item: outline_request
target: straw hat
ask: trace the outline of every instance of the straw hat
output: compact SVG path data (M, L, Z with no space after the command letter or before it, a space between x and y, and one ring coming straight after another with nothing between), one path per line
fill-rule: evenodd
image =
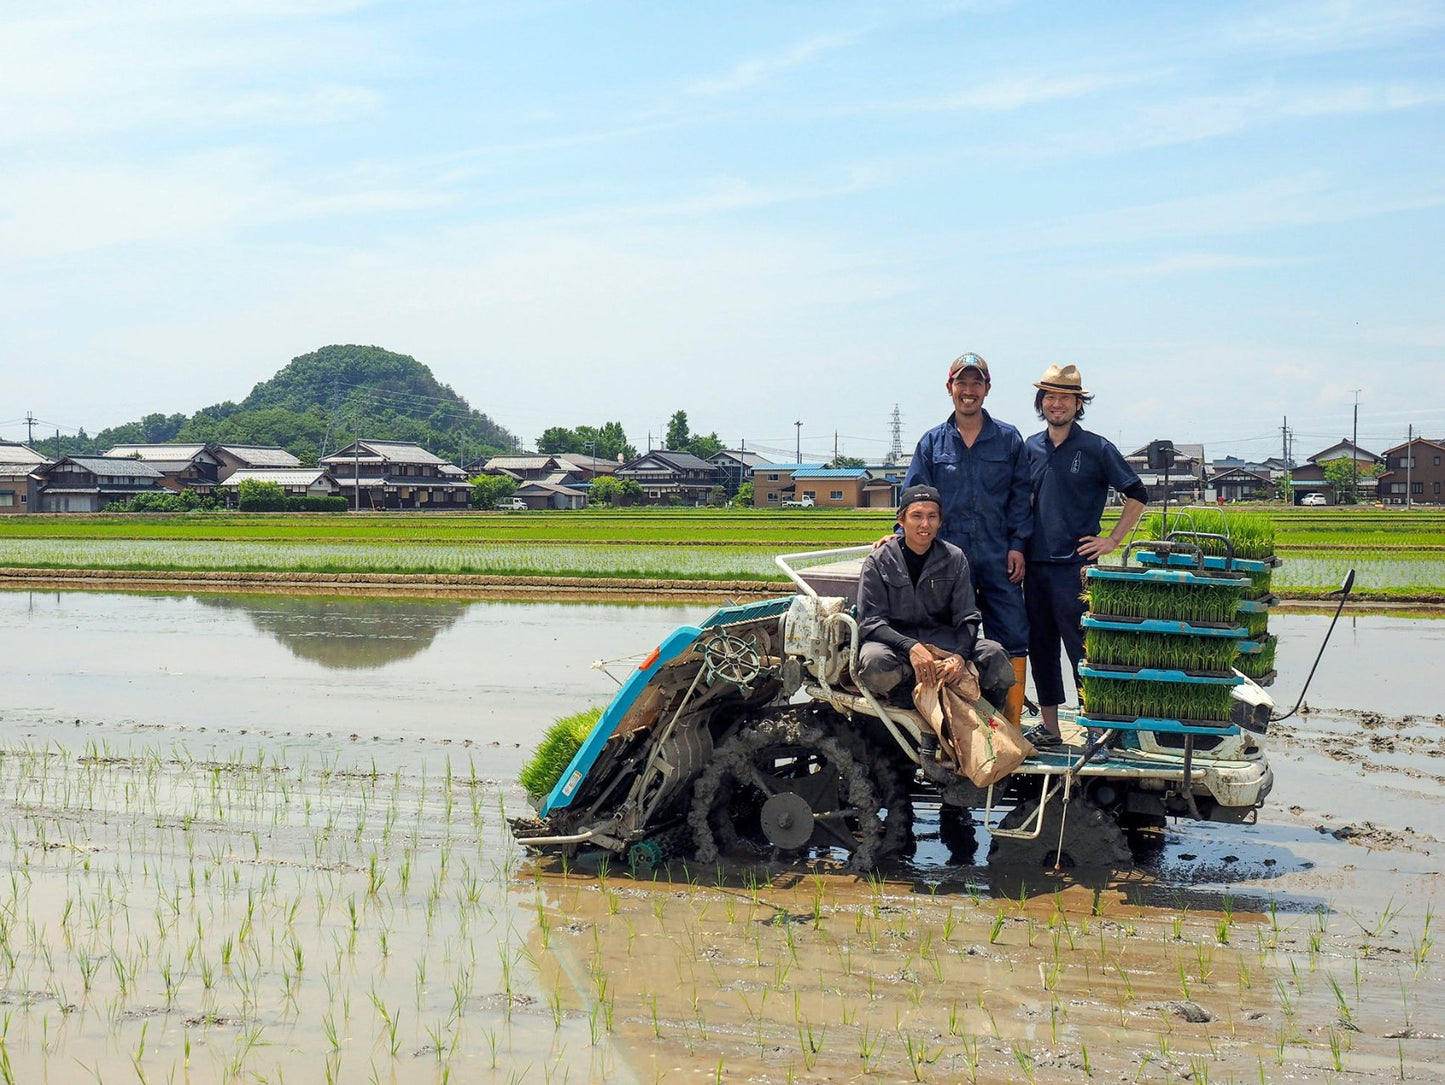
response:
M1040 381L1034 383L1035 387L1047 392L1073 393L1081 396L1090 394L1082 386L1081 376L1077 367L1071 363L1061 367L1055 364L1050 366Z

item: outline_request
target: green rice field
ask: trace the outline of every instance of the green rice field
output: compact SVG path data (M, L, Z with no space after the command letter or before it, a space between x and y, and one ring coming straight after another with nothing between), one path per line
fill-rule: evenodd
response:
M701 581L782 580L772 558L778 553L861 545L878 538L891 526L890 510L694 510L630 509L574 512L341 514L337 515L230 514L13 516L0 519L0 567L42 570L98 568L146 571L197 571L358 573L692 579ZM1357 570L1356 593L1378 599L1445 600L1445 509L1402 510L1244 506L1240 510L1268 518L1273 527L1273 548L1285 564L1274 572L1270 589L1281 596L1313 596L1337 587L1350 567Z

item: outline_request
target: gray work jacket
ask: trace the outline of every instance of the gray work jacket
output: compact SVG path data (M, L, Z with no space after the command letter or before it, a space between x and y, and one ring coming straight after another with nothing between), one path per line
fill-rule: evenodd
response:
M902 552L904 540L896 535L866 557L860 576L857 600L860 640L877 640L906 654L916 640L970 657L977 641L982 620L975 599L967 559L957 546L936 538L916 585L912 584Z

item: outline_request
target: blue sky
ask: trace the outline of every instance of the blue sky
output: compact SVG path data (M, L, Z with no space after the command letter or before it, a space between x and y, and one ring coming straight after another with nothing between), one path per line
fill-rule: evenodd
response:
M1051 362L1078 364L1096 398L1088 423L1123 445L1164 437L1255 457L1278 452L1284 415L1303 456L1347 434L1358 394L1361 443L1379 450L1415 430L1445 438L1445 398L1437 375L1445 344L1445 5L1403 2L1148 4L912 3L602 4L190 0L172 3L55 2L0 5L0 351L7 372L0 435L23 440L25 412L70 432L242 398L294 356L333 342L372 343L407 354L528 443L546 427L621 421L639 447L681 407L695 429L786 455L800 431L805 460L843 452L881 458L896 404L906 447L949 410L941 380L956 353L977 349L994 368L993 414L1035 431L1031 384Z

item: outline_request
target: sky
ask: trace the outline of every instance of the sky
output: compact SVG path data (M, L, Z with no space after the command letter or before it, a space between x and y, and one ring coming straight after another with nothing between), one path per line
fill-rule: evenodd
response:
M241 399L294 357L333 343L373 344L411 356L530 447L546 427L621 422L634 446L658 445L673 411L686 410L692 429L782 460L886 455L896 408L905 450L951 409L943 385L950 359L974 349L993 369L990 412L1036 432L1032 385L1050 364L1077 364L1094 399L1084 424L1131 449L1159 437L1256 459L1280 453L1286 418L1299 459L1352 433L1375 452L1417 433L1445 438L1440 362L1445 349L1445 4L1386 1L1175 3L639 3L215 0L0 0L0 438L84 430Z

